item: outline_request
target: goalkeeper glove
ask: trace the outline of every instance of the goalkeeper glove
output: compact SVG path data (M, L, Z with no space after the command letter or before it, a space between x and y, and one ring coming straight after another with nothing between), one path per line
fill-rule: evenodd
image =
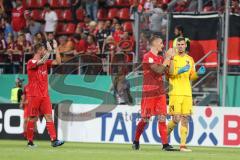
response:
M206 68L203 66L201 66L197 72L198 75L202 75L206 73Z
M189 64L183 67L178 70L178 74L181 74L188 71L190 69L190 65Z

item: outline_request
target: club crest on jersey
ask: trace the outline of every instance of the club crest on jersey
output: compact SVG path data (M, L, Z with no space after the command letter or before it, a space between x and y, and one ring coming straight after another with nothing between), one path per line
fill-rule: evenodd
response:
M148 63L153 63L155 61L151 58L150 57L148 61L150 62Z

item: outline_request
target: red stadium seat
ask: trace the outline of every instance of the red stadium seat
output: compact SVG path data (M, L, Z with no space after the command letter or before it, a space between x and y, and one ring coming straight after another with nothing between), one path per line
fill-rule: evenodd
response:
M39 8L40 7L38 3L38 0L28 0L27 3L28 8Z
M63 23L58 23L57 26L56 30L57 34L63 34L64 32L64 30L65 28Z
M27 0L23 0L22 3L22 5L26 8L28 8L28 5Z
M70 7L71 3L70 0L60 0L60 6L64 7L68 7L66 8Z
M66 24L66 26L64 34L74 34L76 29L76 25L73 23L68 23L70 24Z
M133 22L125 22L123 25L123 30L128 32L131 33L133 32L132 23Z
M119 13L119 18L125 20L129 20L130 18L130 12L128 8L122 8Z
M116 0L116 4L117 6L126 7L131 5L129 0Z
M79 21L83 21L85 16L85 10L83 9L78 9L76 12L78 22Z
M48 1L49 0L40 0L39 5L40 7L44 7L46 3L47 5Z
M116 8L112 8L110 9L109 10L108 15L108 19L112 19L119 16L118 15L119 10Z
M59 21L63 21L64 20L63 15L63 10L59 9L53 11L57 12L56 13Z
M72 15L72 11L70 10L65 10L63 13L63 19L66 21L72 21L73 20Z
M49 3L51 7L55 8L59 8L59 4L60 6L59 1L60 0L50 0Z
M86 28L86 24L83 22L79 22L77 25L77 27Z
M99 9L97 15L98 20L106 20L107 18L107 14L108 16L107 11L108 10L101 8L103 9Z

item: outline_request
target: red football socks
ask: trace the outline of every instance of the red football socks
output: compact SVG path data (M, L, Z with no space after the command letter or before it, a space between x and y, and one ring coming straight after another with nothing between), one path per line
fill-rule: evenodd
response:
M158 126L160 137L161 135L162 144L167 144L168 143L168 139L167 130L166 122L158 122Z
M27 124L27 135L26 133L27 137L28 142L29 141L33 141L34 131L34 126L35 122L33 120L29 120Z
M135 136L135 141L137 141L138 142L142 133L143 132L145 127L147 123L148 122L146 122L142 119L141 119L137 126Z
M53 121L49 122L46 122L46 124L49 136L50 136L51 140L52 141L56 140L56 132L55 127Z

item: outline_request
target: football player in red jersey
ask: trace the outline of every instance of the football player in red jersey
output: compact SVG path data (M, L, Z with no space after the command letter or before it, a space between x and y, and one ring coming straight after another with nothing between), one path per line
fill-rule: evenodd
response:
M158 128L161 138L163 146L162 150L168 151L172 151L174 150L172 146L168 144L168 139L166 121L167 110L166 97L163 80L163 76L170 62L172 56L172 52L167 52L165 59L159 53L163 51L163 46L164 48L163 42L161 38L157 36L152 36L150 39L150 44L151 50L144 54L143 61L143 86L142 90L143 90L142 96L141 107L141 119L137 126L135 135L135 139L132 147L134 150L138 150L140 148L139 141L141 135L144 130L144 128L148 123L151 116L158 116Z
M24 110L24 116L23 114L24 119L24 123L23 127L24 133L23 133L25 138L27 138L27 134L26 129L28 118L27 110L28 106L27 108L28 100L28 94L29 92L28 85L25 85L23 91L23 95L21 97L20 108Z
M56 131L52 117L52 107L48 91L48 68L49 68L54 65L58 65L61 64L61 59L60 55L58 51L56 51L56 59L54 60L50 60L48 59L50 55L51 52L46 50L43 44L39 43L41 44L36 44L34 47L34 54L33 58L29 60L27 64L28 82L28 86L30 91L28 95L28 108L27 113L28 111L29 119L27 125L27 135L28 145L29 147L33 147L35 146L33 142L34 128L35 122L37 121L39 114L43 115L46 120L46 125L51 141L51 145L54 147L60 146L65 143L64 142L57 139L56 135Z

